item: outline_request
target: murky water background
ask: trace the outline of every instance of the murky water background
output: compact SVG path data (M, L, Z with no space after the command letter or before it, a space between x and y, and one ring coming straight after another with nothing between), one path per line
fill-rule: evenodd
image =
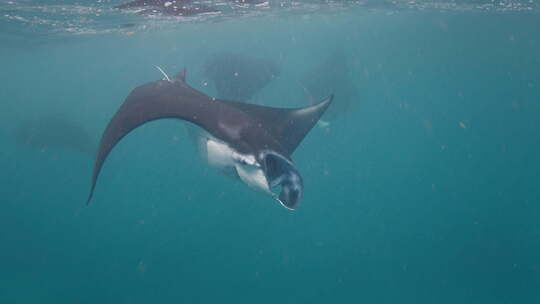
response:
M326 3L270 3L265 7L234 8L217 15L182 18L157 16L147 17L111 9L116 2L38 4L29 0L1 3L0 32L0 135L2 139L0 154L0 303L147 303L151 302L226 303L534 303L540 301L540 188L538 182L540 163L540 55L538 2L398 2ZM79 147L95 145L107 123L132 88L163 76L153 66L158 65L171 75L186 66L189 84L211 95L217 95L204 73L204 62L214 53L226 51L270 60L280 67L280 75L252 96L252 102L276 106L301 106L310 103L304 80L312 78L320 66L341 66L345 60L347 89L337 88L335 104L353 101L325 127L316 126L292 157L304 177L305 195L299 210L291 213L272 200L203 166L199 161L185 128L179 121L161 121L149 124L129 135L108 157L91 206L85 207L94 155ZM320 72L330 82L337 77ZM330 57L339 48L343 56Z

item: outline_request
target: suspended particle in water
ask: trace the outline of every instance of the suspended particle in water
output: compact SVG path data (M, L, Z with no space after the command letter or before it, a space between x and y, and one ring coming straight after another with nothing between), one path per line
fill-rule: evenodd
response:
M137 271L142 274L144 274L146 272L147 266L144 262L143 260L140 260L137 266Z

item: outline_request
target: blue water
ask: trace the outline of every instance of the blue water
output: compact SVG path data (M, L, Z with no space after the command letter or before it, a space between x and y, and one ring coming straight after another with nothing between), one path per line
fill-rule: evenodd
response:
M540 18L538 1L493 3L478 1L387 3L289 3L235 13L199 18L146 17L110 10L117 2L44 4L18 1L0 3L0 170L0 303L490 303L540 303L540 34ZM18 142L16 130L22 123L56 114L84 128L97 142L109 120L133 87L163 77L153 66L158 65L171 75L186 66L188 83L210 95L217 93L205 83L202 67L206 58L217 51L229 51L272 59L281 67L281 74L253 97L259 103L276 106L303 106L308 100L299 80L338 47L346 54L354 94L354 104L327 127L315 127L292 157L304 178L305 194L299 209L290 212L268 197L203 166L181 122L165 120L148 124L129 135L112 152L103 169L92 204L85 206L94 157L57 143L66 129L49 130L47 124L34 132L46 142L36 146Z

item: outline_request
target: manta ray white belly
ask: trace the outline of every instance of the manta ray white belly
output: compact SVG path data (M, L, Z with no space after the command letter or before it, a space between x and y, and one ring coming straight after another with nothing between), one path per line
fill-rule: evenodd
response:
M242 154L237 152L225 143L213 138L206 136L202 136L200 140L202 145L201 150L209 165L218 169L224 170L231 169L235 170L238 176L244 183L253 188L271 195L274 196L271 190L265 174L260 165L256 160L255 155Z

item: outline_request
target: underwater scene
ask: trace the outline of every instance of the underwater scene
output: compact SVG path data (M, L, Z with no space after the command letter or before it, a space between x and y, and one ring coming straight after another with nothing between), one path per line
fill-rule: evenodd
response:
M0 303L420 303L540 303L540 0L413 0L329 0L92 0L13 0L0 3Z

